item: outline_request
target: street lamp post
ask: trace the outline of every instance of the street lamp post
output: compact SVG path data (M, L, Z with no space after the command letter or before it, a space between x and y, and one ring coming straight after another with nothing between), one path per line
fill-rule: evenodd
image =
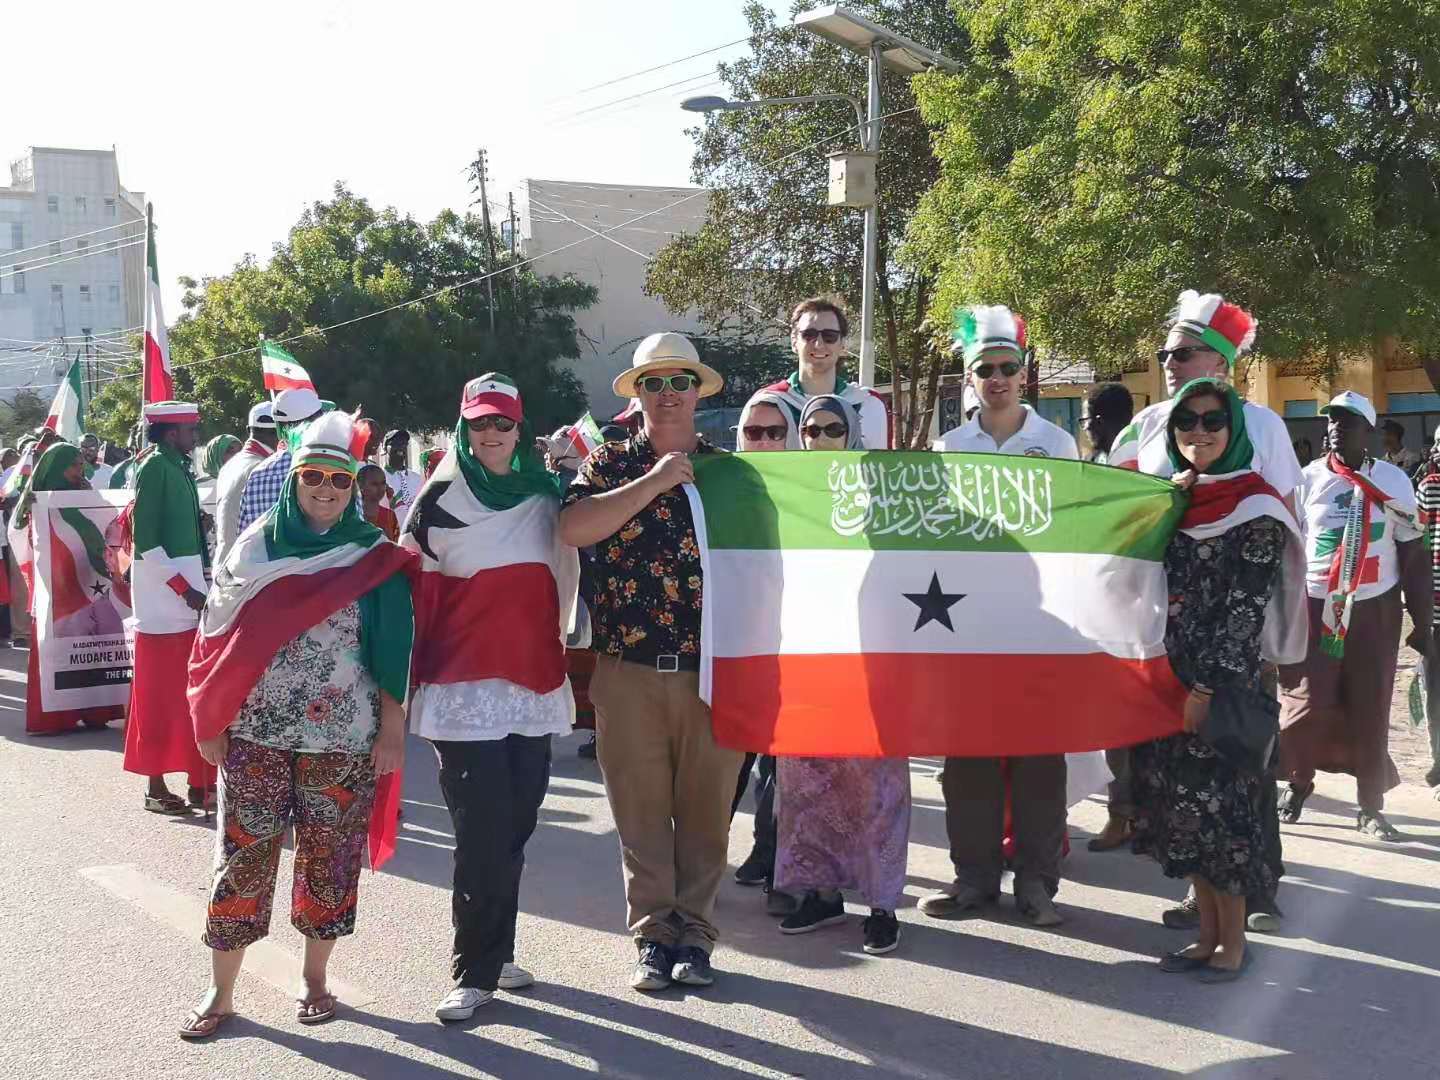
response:
M958 62L871 22L838 5L830 5L796 15L794 25L842 47L868 56L867 124L862 122L862 149L878 156L880 146L882 106L879 75L883 66L910 76L934 67L951 72L960 70ZM861 325L860 384L873 386L875 378L874 341L874 298L878 253L878 196L865 208Z

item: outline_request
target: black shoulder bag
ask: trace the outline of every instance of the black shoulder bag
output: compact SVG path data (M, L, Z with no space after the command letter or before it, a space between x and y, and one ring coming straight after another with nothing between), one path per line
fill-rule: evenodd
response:
M1246 775L1260 777L1267 772L1278 749L1280 704L1274 697L1256 689L1221 686L1214 690L1207 717L1199 732L1200 737L1226 762Z

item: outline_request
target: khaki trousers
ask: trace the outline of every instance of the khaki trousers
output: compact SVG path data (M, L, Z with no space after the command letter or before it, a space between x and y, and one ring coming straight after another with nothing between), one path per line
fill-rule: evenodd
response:
M670 946L697 946L710 953L719 934L712 921L717 894L727 865L731 805L743 752L719 748L713 740L709 708L699 699L697 673L665 673L607 656L599 657L589 690L597 712L597 755L620 840L629 927L637 942L653 941Z

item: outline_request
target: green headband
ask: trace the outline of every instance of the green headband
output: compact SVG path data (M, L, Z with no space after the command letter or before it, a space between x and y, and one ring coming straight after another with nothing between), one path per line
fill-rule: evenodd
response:
M1237 354L1237 346L1215 329L1190 320L1181 320L1174 324L1173 328L1199 340L1224 357L1229 367L1233 369Z

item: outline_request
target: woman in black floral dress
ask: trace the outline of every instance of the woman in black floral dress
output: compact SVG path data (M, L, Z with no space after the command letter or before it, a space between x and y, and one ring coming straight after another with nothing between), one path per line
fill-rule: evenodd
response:
M1168 439L1177 469L1189 470L1176 481L1191 488L1203 474L1207 497L1230 491L1218 501L1226 512L1203 529L1177 532L1165 556L1170 606L1165 644L1176 675L1189 688L1183 733L1135 747L1134 779L1138 818L1134 850L1155 857L1167 876L1188 878L1195 887L1201 918L1199 941L1161 961L1163 971L1195 971L1203 981L1230 981L1246 967L1245 896L1271 891L1258 799L1260 778L1243 773L1216 754L1198 734L1216 687L1259 689L1261 632L1287 540L1287 528L1276 514L1286 513L1278 497L1250 500L1244 510L1237 505L1245 495L1269 488L1250 470L1251 445L1244 429L1243 404L1231 387L1213 380L1197 380L1183 388L1170 415Z

